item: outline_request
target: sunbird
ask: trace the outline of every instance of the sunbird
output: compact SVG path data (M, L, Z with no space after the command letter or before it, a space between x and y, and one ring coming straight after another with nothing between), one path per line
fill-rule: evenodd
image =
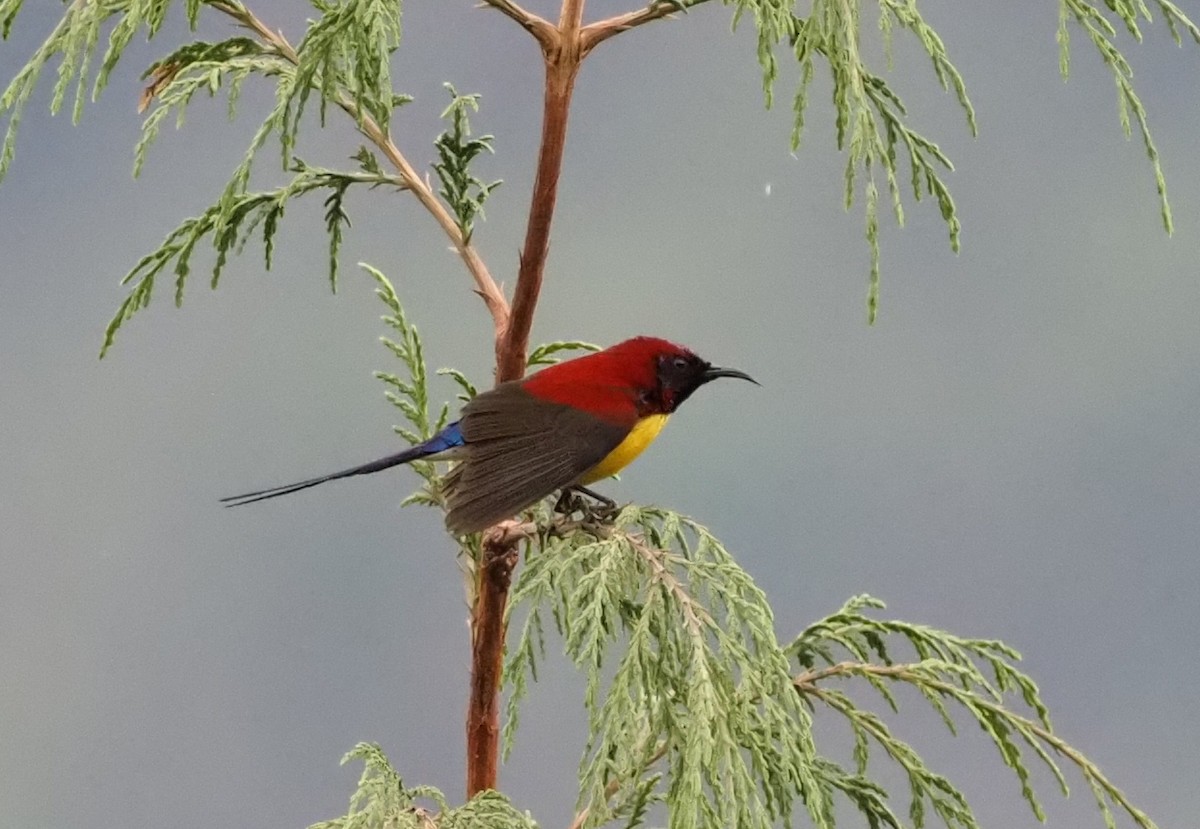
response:
M458 461L442 481L447 507L446 527L456 535L477 532L510 517L557 490L579 489L615 474L637 457L657 436L672 413L699 387L722 376L757 382L743 371L713 366L687 348L656 337L639 336L599 351L549 366L525 378L502 383L476 396L463 407L461 417L427 440L402 451L356 467L299 482L221 499L228 506L237 506L296 492L328 481L376 472L419 459Z

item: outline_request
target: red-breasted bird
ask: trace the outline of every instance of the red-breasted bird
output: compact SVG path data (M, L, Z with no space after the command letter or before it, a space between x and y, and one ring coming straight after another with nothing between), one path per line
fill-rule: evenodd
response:
M641 453L658 434L671 414L701 385L725 376L757 382L740 370L715 367L686 348L655 337L636 337L597 352L544 368L523 379L507 382L479 394L463 407L461 418L419 445L363 465L308 480L222 499L227 506L241 505L302 490L331 480L371 473L420 459L458 461L442 482L448 508L446 527L456 534L476 532L512 516L556 490L582 487L617 473Z

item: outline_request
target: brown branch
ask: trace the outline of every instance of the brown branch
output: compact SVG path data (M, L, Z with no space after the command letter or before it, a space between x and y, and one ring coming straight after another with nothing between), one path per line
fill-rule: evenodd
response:
M484 536L479 564L476 568L475 595L471 621L472 639L472 666L466 727L467 735L467 799L485 790L497 788L500 727L499 689L502 676L506 626L504 620L513 570L518 562L520 542L538 535L539 529L535 523L509 520L487 530ZM552 527L551 532L562 532L579 525L561 516Z
M506 627L504 619L512 573L519 556L518 543L507 537L502 526L496 530L490 530L485 534L478 571L478 586L472 618L472 666L467 724L467 795L470 799L483 790L496 788L498 772L499 724L499 692Z
M561 15L552 43L543 46L546 76L541 140L525 240L521 256L508 327L497 347L497 382L518 378L524 373L530 331L544 273L565 143L569 108L575 81L583 57L580 40L584 0L563 0Z
M581 60L580 35L584 0L563 0L558 28L535 26L531 29L541 46L546 67L542 133L527 228L510 314L505 328L496 332L496 383L520 378L525 372L530 330L542 282L564 148L571 97ZM518 560L519 541L501 529L496 535L486 534L473 613L473 635L471 695L467 717L467 797L497 786L499 748L499 693L505 633L504 617L512 571ZM511 16L521 14L518 6L508 1L490 4Z
M539 534L539 527L531 522L507 521L487 531L485 539L473 621L473 664L470 706L468 716L468 797L495 785L499 724L498 685L502 668L502 651L505 634L503 618L512 571L517 562L519 542ZM714 623L707 610L694 599L668 566L669 552L649 544L643 534L631 534L589 520L577 521L567 516L558 516L543 532L561 536L582 529L598 538L610 538L619 532L651 569L651 580L668 590L680 605L689 634L694 638L700 638ZM658 746L642 768L650 767L667 753L666 742ZM586 807L574 817L569 829L580 829L591 810ZM621 781L611 780L605 788L605 802L620 789Z
M361 110L348 95L342 94L333 102L355 119L359 131L382 152L396 169L406 188L411 191L444 231L466 266L476 285L476 291L483 299L492 317L497 339L508 327L509 303L475 248L465 239L455 220L424 179L419 175L380 125L369 115ZM215 1L211 7L233 18L241 25L253 31L281 57L296 66L299 62L298 54L281 32L271 30L261 19L246 7Z
M643 8L589 24L583 28L581 34L583 55L585 56L600 43L618 34L646 23L661 19L672 19L674 15L689 8L703 3L708 0L682 0L682 2L669 2L669 0L657 0Z
M359 114L351 99L342 97L337 104L361 121L360 131L373 142L397 169L401 178L442 228L463 260L476 285L476 291L485 303L492 318L497 336L508 327L510 308L506 298L473 245L465 239L455 220L427 184L419 175L387 135L369 115Z
M481 0L479 6L494 8L526 29L539 43L543 49L551 48L558 35L557 31L554 26L544 19L537 15L528 11L510 0Z

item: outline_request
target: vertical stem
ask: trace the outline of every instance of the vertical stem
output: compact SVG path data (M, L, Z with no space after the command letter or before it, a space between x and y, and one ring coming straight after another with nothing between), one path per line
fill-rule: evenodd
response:
M582 60L581 29L584 0L563 0L559 25L541 42L546 70L542 136L526 234L508 324L496 340L497 383L520 378L525 371L531 325L542 282L566 136L569 107L577 73ZM472 617L472 657L471 690L467 720L467 798L497 786L499 746L499 692L505 636L504 617L512 574L519 557L519 541L493 529L486 532L478 569L477 592Z
M512 572L518 560L518 541L497 537L485 539L478 569L478 587L472 622L472 660L471 691L467 722L467 794L469 798L482 791L496 788L498 772L499 726L499 692L505 635L504 618Z
M546 72L541 142L525 240L507 328L497 348L497 381L518 379L523 375L533 317L543 278L565 144L570 103L576 78L583 56L581 48L581 23L584 0L564 0L556 42L543 49Z

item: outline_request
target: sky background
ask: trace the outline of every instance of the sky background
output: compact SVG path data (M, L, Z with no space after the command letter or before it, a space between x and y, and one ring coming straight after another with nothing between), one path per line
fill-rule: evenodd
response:
M1120 134L1111 76L1077 29L1071 81L1059 79L1055 3L922 3L963 74L980 116L977 140L909 37L898 37L890 80L909 106L912 125L941 144L958 167L948 178L964 225L962 254L951 254L935 204L908 205L906 228L884 219L880 320L865 324L867 256L861 211L840 205L844 159L834 148L828 77L815 80L805 146L788 149L793 72L783 66L776 110L764 110L751 26L729 33L730 10L715 4L606 42L587 63L578 84L549 264L533 339L579 338L607 344L644 332L671 338L756 377L764 387L717 383L696 396L620 483L604 486L615 498L667 504L706 522L771 596L784 640L862 591L888 601L887 615L1007 642L1022 651L1064 737L1085 751L1164 828L1191 825L1199 812L1196 630L1200 620L1200 279L1200 51L1153 27L1140 47L1123 38L1165 164L1177 231L1165 236L1144 149ZM210 293L202 254L182 310L172 308L168 283L98 363L103 328L125 293L116 280L181 220L211 204L244 151L271 90L251 83L232 125L221 101L196 103L182 132L166 127L138 182L130 177L141 70L185 35L177 12L156 42L134 44L79 128L46 113L52 68L24 119L14 167L0 189L0 527L0 823L25 827L299 827L343 813L360 769L336 763L360 739L380 742L404 777L462 797L467 619L453 548L434 512L398 508L417 478L406 470L331 485L244 510L221 510L218 497L339 469L396 450L396 416L370 372L394 369L363 259L387 272L423 334L430 364L462 368L484 385L491 365L491 321L433 222L407 195L351 194L340 293L329 295L319 199L288 207L272 272L252 248ZM484 96L475 127L497 137L482 174L504 179L475 238L498 280L514 280L540 117L541 65L530 38L499 14L444 0L408 4L394 69L399 89L418 98L395 118L396 141L415 163L429 161L448 82ZM530 699L501 786L547 828L569 823L582 735L580 681L555 657ZM898 732L964 788L986 827L1036 826L1014 779L976 728L952 740L916 702L896 721ZM61 5L27 2L0 54L0 77L10 78L53 25ZM1066 802L1038 772L1051 827L1103 826L1079 776ZM359 142L336 118L327 131L308 130L299 152L311 164L342 166ZM259 0L260 16L298 41L307 11L301 3ZM258 168L262 184L278 181L270 148ZM633 6L595 0L588 18ZM210 19L200 36L227 37L224 19Z

